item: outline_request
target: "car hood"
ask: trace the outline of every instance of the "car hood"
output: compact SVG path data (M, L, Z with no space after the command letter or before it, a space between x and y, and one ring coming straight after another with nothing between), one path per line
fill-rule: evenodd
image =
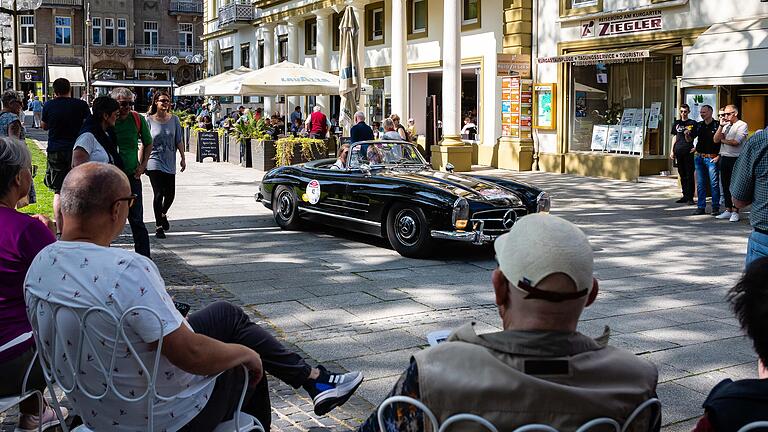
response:
M522 206L522 198L514 191L489 181L461 174L430 170L422 170L414 171L385 169L376 174L382 177L417 183L451 193L456 196L470 200L484 202L499 206Z

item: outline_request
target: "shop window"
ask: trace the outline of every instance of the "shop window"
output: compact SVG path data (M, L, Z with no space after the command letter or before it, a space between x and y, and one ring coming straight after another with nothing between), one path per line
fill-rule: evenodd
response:
M317 41L317 22L316 18L312 18L304 21L305 47L305 55L313 55L316 53Z
M332 51L339 51L340 47L340 31L335 31L340 28L342 15L339 13L334 13L332 16L332 29L335 29L332 33Z
M194 37L193 24L191 23L178 23L178 30L179 46L180 54L185 55L192 54Z
M240 47L240 65L246 67L250 67L250 45L251 44L247 43L245 44L241 44Z
M19 40L22 45L35 43L35 35L34 26L35 24L34 15L20 15L19 18L20 32L20 36Z
M380 2L371 4L365 6L365 17L366 21L365 25L366 31L366 45L374 45L383 44L385 40L385 26L384 3Z
M481 23L480 20L480 0L462 0L462 30L468 30L480 28Z
M413 39L423 37L427 37L428 31L428 0L408 0L407 18L408 22L408 38Z
M288 52L288 37L289 36L285 35L278 36L277 50L278 58L278 62L287 61L288 57L287 58Z
M117 18L117 45L123 47L127 46L127 20L124 18Z
M113 18L105 18L104 37L104 44L107 46L114 46L115 42L115 27Z
M560 0L560 17L582 15L592 13L603 12L603 0Z
M72 45L72 17L55 16L55 45Z
M570 116L570 134L569 151L574 152L600 152L642 156L660 156L664 154L665 127L663 122L667 87L667 57L657 57L635 62L608 64L572 64L571 69L571 86L572 102Z

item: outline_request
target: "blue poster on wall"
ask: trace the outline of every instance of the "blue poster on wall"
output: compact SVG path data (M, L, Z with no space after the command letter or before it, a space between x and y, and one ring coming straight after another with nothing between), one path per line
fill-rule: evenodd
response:
M511 101L502 101L501 112L504 113L510 113L512 112Z

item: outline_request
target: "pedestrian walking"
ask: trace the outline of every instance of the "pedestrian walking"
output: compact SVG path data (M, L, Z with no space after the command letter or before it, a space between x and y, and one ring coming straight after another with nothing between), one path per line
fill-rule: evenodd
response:
M43 107L41 127L48 131L47 154L47 166L44 181L45 185L54 192L53 206L58 232L60 234L62 223L60 205L60 193L62 182L72 166L72 157L74 144L83 123L90 114L90 109L85 101L71 97L71 84L66 78L59 78L53 81L54 98L46 102Z
M41 124L42 118L43 105L38 96L34 96L34 98L30 104L30 108L33 113L33 128L40 128Z
M127 175L130 185L132 194L136 195L136 203L129 209L128 218L134 242L134 251L150 259L150 248L148 232L143 220L142 187L141 175L145 172L153 146L151 133L145 117L133 110L135 99L135 95L128 89L124 87L119 87L112 90L111 97L117 101L119 106L119 113L114 127L119 151L123 164L123 172Z
M2 111L0 111L0 136L14 138L23 141L25 140L25 130L22 119L18 116L22 111L22 102L19 98L19 93L11 89L3 93L2 98ZM28 195L21 200L17 205L19 208L27 205L36 203L36 193L33 182L30 187Z
M735 163L743 148L743 144L746 140L748 135L748 124L738 118L738 109L733 105L727 105L724 110L723 115L720 119L720 125L714 139L721 144L719 163L720 167L721 180L723 191L725 211L716 217L718 219L728 219L732 222L738 222L740 219L739 210L733 204L730 189L732 174Z
M309 116L306 122L307 127L306 128L311 138L323 139L326 137L328 129L328 120L326 116L321 111L321 107L317 104L313 109L313 113Z
M675 203L685 203L693 206L694 182L694 177L695 173L694 164L694 154L695 150L691 133L696 125L696 121L689 118L690 108L689 104L682 104L679 111L680 115L680 119L674 121L671 131L672 139L672 146L673 150L670 155L670 158L676 161L682 190L682 197Z
M746 260L746 268L753 261L761 257L768 257L768 131L761 133L756 133L747 140L734 166L730 189L733 203L737 208L742 209L751 204L752 208L749 218L753 231L750 235L747 247Z
M697 209L693 215L702 215L706 213L706 204L707 184L711 190L711 198L712 216L720 215L720 194L718 161L720 149L720 144L714 141L714 137L720 125L713 117L713 108L709 105L701 105L700 114L703 120L697 123L692 132L685 132L690 139L697 138L694 160L696 175L697 199Z
M365 123L365 115L363 111L359 111L354 114L355 125L350 128L350 139L351 143L354 143L362 141L373 140L374 138L374 133L370 126Z
M166 214L173 203L175 196L176 150L180 155L180 162L181 172L185 171L186 165L181 124L178 118L170 112L171 106L171 100L169 94L163 90L159 90L154 96L147 118L152 140L152 148L147 165L147 171L153 190L153 208L156 225L155 236L160 239L166 238L165 232L171 228Z
M93 114L87 118L74 145L72 160L72 168L88 162L96 162L112 164L122 168L123 164L117 148L114 126L118 116L119 106L115 100L106 96L101 96L93 100Z

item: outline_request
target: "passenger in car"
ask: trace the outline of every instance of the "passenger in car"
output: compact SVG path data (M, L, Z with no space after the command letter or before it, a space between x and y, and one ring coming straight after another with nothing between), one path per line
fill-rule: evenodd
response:
M346 164L348 159L349 149L350 148L349 144L343 144L339 156L335 163L331 165L330 169L335 170L340 170L345 169Z
M381 150L378 145L369 145L366 152L367 159L369 164L381 164L383 161L383 154Z

